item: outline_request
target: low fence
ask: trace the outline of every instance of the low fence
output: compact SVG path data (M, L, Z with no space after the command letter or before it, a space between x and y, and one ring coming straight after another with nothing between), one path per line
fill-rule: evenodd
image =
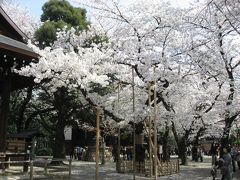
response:
M6 162L9 162L11 158L15 160L12 161L16 162L21 161L21 162L23 165L23 171L26 172L28 171L28 168L29 162L28 162L30 158L30 154L25 152L11 152L3 153L1 152L0 154L0 164L2 169L7 168L11 164ZM15 163L10 163L13 164L17 164ZM5 162L3 163L1 163L1 162Z
M51 162L61 161L68 162L68 164L67 164L64 172L68 171L67 172L67 176L71 177L72 171L72 159L56 159L44 157L40 158L42 159L31 160L15 161L0 161L0 165L20 164L27 163L29 163L28 164L30 168L29 175L29 180L33 180L33 174L34 176L36 171L35 167L42 167L41 171L38 170L38 174L45 175L45 176L52 175L57 175L55 174L51 174L54 166L49 164ZM179 160L175 160L173 161L165 162L161 162L158 166L158 175L161 176L168 175L176 173L179 173L180 169L179 162ZM153 164L151 167L150 161L145 161L144 163L140 162L140 163L136 162L135 165L135 172L140 175L149 176L150 176L151 169L150 169L152 166L152 172L154 172ZM125 173L132 173L133 171L133 161L129 161L123 160L120 163L120 172ZM62 173L63 171L58 167L56 168L57 172ZM5 169L3 169L3 174L5 173ZM40 162L41 166L38 166Z
M55 162L64 161L66 162L67 160L68 164L67 166L68 176L70 177L72 173L72 159L60 159L46 158L42 158L43 168L42 175L49 176L47 175L51 175L49 171L50 167L52 169L53 165L49 166L49 162ZM10 165L11 164L19 164L28 163L29 167L30 165L29 178L31 180L33 180L33 175L35 174L34 169L35 165L33 164L39 164L39 160L37 158L35 161L31 160L13 161L0 161L0 165L2 166L3 164L5 167ZM3 166L2 170L2 174L4 174L8 168L6 170Z
M159 176L163 176L172 174L179 173L180 169L179 160L172 160L174 161L164 162L160 162L160 164L158 166L158 174ZM154 172L153 165L151 166L150 161L147 161L143 162L136 162L135 165L135 169L136 173L146 175L144 176L149 176L151 171L150 171L151 169L150 168L152 167L152 172ZM129 161L121 160L120 165L120 172L123 173L132 173L133 171L133 161Z
M160 165L158 167L158 175L162 176L167 175L178 173L179 173L180 169L179 160L175 160L175 161L164 162L160 162Z
M0 164L2 168L2 173L4 174L6 170L7 169L9 168L10 164L21 164L26 163L30 166L30 170L29 174L30 178L28 179L33 180L33 161L31 160L22 160L20 161L0 161ZM8 168L4 168L7 167L8 167Z

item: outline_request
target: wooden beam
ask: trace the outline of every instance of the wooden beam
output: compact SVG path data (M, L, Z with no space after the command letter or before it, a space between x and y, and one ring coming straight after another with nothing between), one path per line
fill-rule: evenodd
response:
M11 82L9 81L0 81L0 138L0 152L5 152L6 148L6 143L7 127L8 123L7 118L9 110L9 102L10 98Z

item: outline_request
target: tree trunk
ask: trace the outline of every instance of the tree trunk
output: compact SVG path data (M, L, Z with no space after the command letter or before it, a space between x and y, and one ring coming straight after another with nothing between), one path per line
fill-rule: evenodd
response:
M185 131L185 135L184 135L180 137L179 136L177 133L174 122L172 120L172 131L174 135L178 148L178 155L181 160L181 164L183 165L187 165L187 142L189 134L191 130L191 127L189 130Z
M225 147L227 146L229 142L229 138L230 132L232 125L233 121L238 117L239 113L236 113L233 115L232 116L230 111L233 100L234 92L235 92L234 87L234 81L233 76L231 71L229 72L228 70L230 82L229 95L226 104L227 109L225 113L225 126L223 130L223 135L221 139L221 146L222 148L220 150L220 157L222 157L223 153L223 147Z
M54 143L53 152L53 158L61 159L65 159L65 141L64 130L65 124L60 120L59 120L56 127L55 139ZM51 163L57 165L61 164L62 161L56 161L54 162Z
M202 127L200 127L196 134L196 136L194 138L194 145L199 145L199 141L200 137L202 137L204 134L207 128L204 126Z
M230 128L231 130L232 120L230 119L226 119L225 121L225 125L222 138L221 139L221 144L220 153L220 157L222 157L223 153L223 148L228 146L229 142Z
M18 133L22 132L24 129L24 125L25 121L24 114L27 108L27 106L29 103L32 97L33 86L29 86L31 87L28 87L26 94L27 92L27 94L22 103L21 104L20 108L19 109L19 114L17 120L16 118L17 123L16 121L17 131Z
M58 118L57 120L55 134L55 140L53 150L53 158L56 158L65 159L65 142L64 129L66 125L67 115L67 108L65 105L66 101L65 103L66 92L68 92L63 88L60 89L54 93L54 107L56 108L58 116L56 117ZM61 164L62 161L55 161L57 162L52 162L52 164Z
M165 161L169 161L170 159L170 147L168 143L169 133L169 127L167 123L166 122L165 129L165 130L163 138L163 155L162 160Z
M181 164L183 165L187 165L187 144L185 139L184 138L183 136L182 138L181 138L179 143L177 143L178 147L178 151L179 153L178 155L181 160Z

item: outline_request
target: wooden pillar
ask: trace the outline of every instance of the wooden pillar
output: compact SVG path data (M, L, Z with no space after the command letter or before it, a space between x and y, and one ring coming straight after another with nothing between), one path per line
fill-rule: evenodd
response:
M135 128L136 130L135 123L135 89L134 74L134 67L132 67L132 87L133 103L133 116L134 114L133 120L134 118L133 122L134 120L133 125L133 179L135 180L136 172L136 141L135 130L136 132Z
M33 160L30 160L30 180L33 180Z
M156 76L155 71L156 67L154 67L154 172L155 180L157 179L158 173L158 168L157 163L158 159L157 150L157 110L156 95L156 85L157 87L156 80Z
M118 142L117 147L117 156L116 161L117 159L116 164L116 168L117 172L121 172L121 162L120 155L121 141L120 143L121 139L121 136L120 131L121 133L120 125L118 128L118 139L117 144ZM119 106L120 100L120 86L121 82L119 82L118 85L117 101L117 114L119 114L119 112L120 104Z
M106 162L105 157L106 144L105 140L105 136L103 133L102 140L102 160L101 164L104 165L105 165ZM106 123L106 116L103 112L103 119L102 117L104 123L104 120Z
M69 178L71 178L72 172L72 157L70 155L69 164Z
M116 165L117 169L117 172L120 173L121 171L121 166L120 151L121 147L120 142L120 127L118 127L118 133L117 148L117 160L116 158L117 162L117 167Z
M101 146L102 150L101 157L102 155L101 164L104 165L105 165L105 136L102 136L102 143L101 141L102 145L102 148Z
M11 92L11 82L6 80L7 81L1 81L0 79L0 138L0 152L5 152L6 148L7 129L8 121L7 123L7 118L9 110L10 90Z
M44 158L44 175L47 176L48 174L48 170L47 168L48 164L48 159L46 158Z
M96 152L95 157L96 165L95 180L99 180L99 139L100 135L99 128L100 114L100 110L98 107L96 110Z
M151 132L152 125L151 116L151 112L149 112L149 124L148 122L149 128L148 132L149 140L149 159L150 163L149 164L150 168L149 166L150 172L149 172L150 174L150 178L152 178L152 153L151 140L152 142L151 135L152 137ZM149 95L148 97L149 111L151 110L151 85L149 82L148 87L148 95Z

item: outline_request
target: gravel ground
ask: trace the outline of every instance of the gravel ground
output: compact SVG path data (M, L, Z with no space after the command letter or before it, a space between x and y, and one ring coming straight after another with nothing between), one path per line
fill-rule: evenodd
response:
M68 179L76 180L74 179L85 180L95 180L95 163L90 162L78 161L74 161L72 168L72 174L71 178L68 177L67 166L63 166L60 170L59 168L55 171L57 169L52 168L49 173L51 175L45 176L43 174L43 168L34 168L34 180L47 180L45 179L53 180L58 180L63 179L70 180ZM180 166L180 173L172 175L159 177L156 179L163 180L213 180L210 174L211 166L210 161L210 157L205 157L203 162L193 162L189 161L188 166ZM115 168L115 164L111 163L107 163L106 165L100 165L99 170L99 174L100 180L133 180L133 174L116 173ZM23 180L29 179L29 175L27 174L12 175L10 172L7 176L0 176L0 180L10 180L25 179ZM234 180L240 180L240 170L237 169L237 172L234 173ZM136 180L149 180L152 178L141 176L136 176ZM221 175L218 170L218 176L215 180L220 180Z

